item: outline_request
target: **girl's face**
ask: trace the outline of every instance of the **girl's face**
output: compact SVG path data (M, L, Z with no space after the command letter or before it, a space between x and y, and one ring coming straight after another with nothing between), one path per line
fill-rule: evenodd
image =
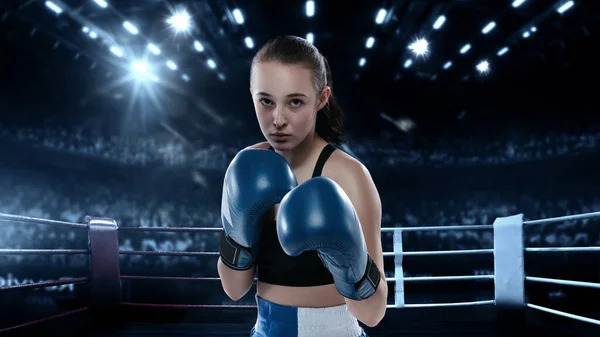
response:
M315 90L312 71L301 65L286 65L276 62L254 63L251 81L251 92L257 117L261 131L268 142L277 150L282 151L291 150L308 137L314 134L316 124L317 112L324 106L328 99L330 90L328 86L318 97Z

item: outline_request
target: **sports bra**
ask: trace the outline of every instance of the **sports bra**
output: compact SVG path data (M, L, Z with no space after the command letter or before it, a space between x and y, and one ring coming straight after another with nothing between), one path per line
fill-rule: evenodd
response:
M259 251L256 262L257 272L257 277L259 281L271 284L287 286L303 287L325 285L334 283L332 275L324 266L316 251L306 251L297 256L293 257L286 254L281 247L276 230L276 221L270 220L264 224L259 245ZM336 148L329 144L323 148L315 166L312 177L316 177L321 175L324 165ZM271 146L270 150L274 150Z

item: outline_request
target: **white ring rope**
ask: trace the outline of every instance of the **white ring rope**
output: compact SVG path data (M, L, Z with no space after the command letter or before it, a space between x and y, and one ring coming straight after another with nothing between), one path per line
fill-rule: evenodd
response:
M600 325L600 320L597 320L577 315L567 313L553 309L547 308L529 303L526 303L527 307L554 314L568 318L598 325Z

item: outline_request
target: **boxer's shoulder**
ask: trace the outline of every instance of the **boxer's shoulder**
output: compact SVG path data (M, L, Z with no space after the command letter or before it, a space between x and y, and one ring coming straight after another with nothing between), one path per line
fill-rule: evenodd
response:
M244 149L268 149L270 148L270 144L266 141L262 142L261 142L251 145L248 146Z
M331 179L339 185L349 197L358 214L364 229L367 228L376 228L380 223L377 217L380 217L381 207L381 202L378 191L371 174L364 164L348 154L340 150L334 152L324 166L322 175Z
M336 180L336 178L341 179L348 178L353 179L362 176L370 176L368 169L360 161L341 150L338 150L333 152L329 159L325 164L323 168L323 174Z

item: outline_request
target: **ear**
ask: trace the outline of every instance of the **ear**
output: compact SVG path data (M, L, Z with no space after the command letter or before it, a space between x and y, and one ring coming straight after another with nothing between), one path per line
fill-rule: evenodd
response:
M321 93L318 106L317 107L317 111L321 110L328 102L329 98L331 94L331 88L328 86L326 86Z

